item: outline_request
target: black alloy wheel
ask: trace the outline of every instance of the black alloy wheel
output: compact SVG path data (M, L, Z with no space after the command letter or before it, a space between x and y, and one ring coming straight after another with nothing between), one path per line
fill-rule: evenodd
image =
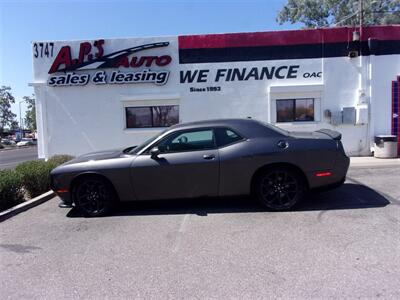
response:
M113 189L111 185L105 180L100 178L92 177L88 177L79 182L74 189L73 192L74 201L76 206L85 217L94 217L101 216L105 215L110 212L113 203L115 198L115 194Z
M289 168L285 168L273 168L263 173L258 179L256 185L257 198L264 206L271 210L275 211L288 210L294 207L303 198L305 190L305 184L303 178L295 171Z

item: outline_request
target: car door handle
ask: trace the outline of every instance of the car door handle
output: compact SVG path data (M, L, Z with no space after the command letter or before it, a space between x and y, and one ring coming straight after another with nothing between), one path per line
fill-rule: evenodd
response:
M215 155L211 154L205 154L204 156L203 154L203 159L210 160L214 159L215 157Z

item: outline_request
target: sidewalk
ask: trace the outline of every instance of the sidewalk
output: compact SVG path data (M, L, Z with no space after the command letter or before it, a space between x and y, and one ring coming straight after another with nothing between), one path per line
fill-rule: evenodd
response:
M371 156L369 157L350 157L350 167L389 167L389 166L393 167L397 166L400 167L400 158L387 159L377 158Z

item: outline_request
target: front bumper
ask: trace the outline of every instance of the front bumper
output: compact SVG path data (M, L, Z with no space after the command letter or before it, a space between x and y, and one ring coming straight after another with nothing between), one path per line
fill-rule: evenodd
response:
M72 202L72 198L69 192L64 192L62 193L55 191L56 194L63 202L67 204L71 204L72 206L73 200Z
M50 185L50 187L63 202L69 205L72 204L72 197L69 187L64 187L63 184L61 184L59 180L57 180L56 176L51 176Z

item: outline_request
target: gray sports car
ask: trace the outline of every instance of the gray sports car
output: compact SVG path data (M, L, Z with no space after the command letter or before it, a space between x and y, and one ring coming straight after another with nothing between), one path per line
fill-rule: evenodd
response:
M308 190L335 187L343 183L349 166L349 159L345 154L341 141L341 134L335 131L324 129L313 132L288 132L274 126L251 119L226 119L194 122L172 126L139 146L118 150L103 151L80 156L54 169L51 173L51 182L52 188L68 206L73 204L86 216L99 216L108 213L116 201L129 201L159 199L247 195L253 194L268 210L289 210L300 201Z

